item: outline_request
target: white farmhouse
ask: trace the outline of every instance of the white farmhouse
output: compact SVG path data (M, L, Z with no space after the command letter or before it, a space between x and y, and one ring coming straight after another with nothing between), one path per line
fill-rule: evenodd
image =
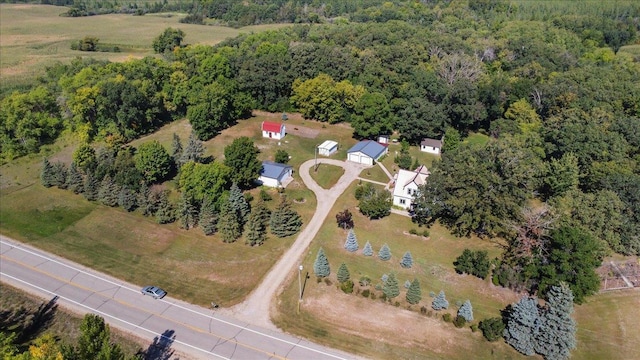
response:
M347 160L353 162L369 165L373 165L375 161L379 159L388 152L388 148L384 145L372 140L364 140L359 142L347 151Z
M292 166L284 164L272 162L273 161L262 161L262 169L259 176L258 181L260 184L271 187L282 187L286 186L288 180L291 178L293 169Z
M420 149L421 151L433 154L437 154L437 155L441 154L441 150L443 145L443 140L445 139L439 139L441 140L436 139L424 138L420 145Z
M318 153L321 155L325 156L329 156L336 152L338 147L338 143L334 141L329 140L325 140L322 144L318 146Z
M395 185L393 193L393 205L409 209L411 208L412 202L414 197L417 193L419 185L423 185L430 173L425 166L421 166L414 171L404 170L400 170L395 181Z
M261 128L262 130L262 136L266 138L274 139L279 140L283 138L286 134L286 129L284 124L264 121Z

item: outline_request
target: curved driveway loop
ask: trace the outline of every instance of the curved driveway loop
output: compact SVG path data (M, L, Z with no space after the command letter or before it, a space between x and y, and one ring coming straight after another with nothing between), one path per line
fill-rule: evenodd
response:
M273 301L278 292L282 289L287 278L296 274L299 265L311 242L315 237L336 201L353 181L357 179L360 173L370 166L330 159L318 159L317 162L343 167L345 172L336 184L330 189L322 189L309 174L310 169L314 166L315 160L308 160L300 166L299 174L306 186L315 193L317 201L317 208L311 220L298 236L295 242L285 253L265 277L261 283L249 296L244 302L237 305L230 310L233 316L262 327L276 329L270 319L270 312Z

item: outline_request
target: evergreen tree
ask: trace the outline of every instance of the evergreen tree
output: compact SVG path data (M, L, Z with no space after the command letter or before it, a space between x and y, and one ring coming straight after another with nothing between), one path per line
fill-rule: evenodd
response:
M447 309L449 305L449 303L446 299L445 294L443 290L441 290L437 296L436 296L432 302L432 307L434 310L438 310Z
M230 209L230 205L229 200L223 204L220 214L218 222L218 230L222 238L223 242L228 243L234 242L241 237L242 233L242 229L237 215Z
M342 263L337 273L337 278L340 283L350 280L350 273L345 263Z
M387 279L384 284L383 288L383 292L386 296L387 299L392 299L398 296L400 292L399 287L399 285L394 273L390 273Z
M66 183L68 171L65 164L61 162L57 162L52 165L52 182L53 186L56 186L61 189L66 189L67 185Z
M316 259L314 263L314 272L316 276L320 278L330 276L330 266L327 258L322 248L320 248L317 254Z
M99 184L98 180L95 176L94 172L92 170L88 170L86 176L84 180L84 189L83 194L86 199L90 201L94 201L97 200L98 196Z
M113 207L118 205L118 199L120 190L118 186L112 179L108 174L103 179L98 190L98 199L102 204Z
M299 214L292 209L289 201L284 196L281 202L276 209L271 215L270 222L271 233L278 237L284 237L292 235L298 232L302 225L302 220Z
M551 287L547 295L547 302L542 314L542 320L540 329L535 346L535 351L539 354L543 355L546 359L566 359L570 357L570 351L576 347L576 326L575 322L571 317L574 308L572 291L566 283L561 283L560 285Z
M256 206L251 213L248 220L247 225L246 243L252 246L262 245L266 237L266 225L263 218L263 214L259 213L262 212Z
M178 218L180 219L181 227L187 230L195 226L198 222L198 210L194 199L186 193L182 191L178 205Z
M526 355L532 355L535 353L536 341L541 323L536 299L531 297L523 297L519 302L513 305L508 315L505 329L503 334L506 342L520 352Z
M385 243L381 248L378 254L378 256L381 260L386 261L388 261L391 257L389 246Z
M411 283L406 294L406 299L409 304L416 304L420 302L421 298L421 291L420 284L417 278L411 282Z
M171 152L171 156L176 166L179 168L181 164L181 160L183 153L183 149L180 137L175 133L173 133L172 142Z
M269 225L271 214L271 212L267 207L264 201L260 197L251 211L251 212L256 214L255 215L263 225L265 229Z
M196 132L192 131L189 137L188 143L184 150L179 163L183 164L187 162L192 161L197 163L201 163L203 159L204 149L203 143L197 137Z
M233 212L238 219L240 225L241 231L248 220L249 216L251 210L249 204L245 198L242 192L235 182L230 188L228 201L229 207L229 211Z
M41 184L46 187L51 187L54 185L53 166L46 157L45 159L44 157L43 162L41 168L41 172L40 176Z
M110 329L102 317L92 314L86 314L80 326L80 335L77 342L77 346L70 350L71 354L66 354L65 358L78 359L93 359L116 360L120 360L124 359L124 353L118 344L112 344L110 336Z
M118 205L127 211L130 212L136 209L137 205L137 198L136 194L130 189L126 186L123 186L120 191L118 198Z
M82 175L76 166L75 162L72 162L68 171L67 176L66 182L67 184L67 188L72 191L76 194L82 193L84 190L84 181Z
M151 200L151 191L150 187L146 186L147 185L142 184L140 192L138 196L137 202L140 209L141 209L144 216L150 216L154 215L155 211L155 204Z
M201 205L199 217L199 226L203 231L205 235L213 235L217 230L218 216L215 210L215 206L211 198L207 196L204 199Z
M169 191L165 190L158 193L157 205L157 209L155 213L156 221L157 223L162 224L170 223L175 221L175 211L172 204L170 202L168 196L168 192Z
M413 260L410 251L407 251L403 256L401 261L400 263L403 268L411 268L413 264Z
M470 300L466 300L463 304L458 310L457 315L462 317L468 322L474 321L473 320L473 309Z
M354 252L358 250L360 248L359 247L356 236L353 230L354 229L350 229L344 245L345 249L350 252Z
M373 256L373 249L369 241L367 241L363 249L363 255L368 256Z

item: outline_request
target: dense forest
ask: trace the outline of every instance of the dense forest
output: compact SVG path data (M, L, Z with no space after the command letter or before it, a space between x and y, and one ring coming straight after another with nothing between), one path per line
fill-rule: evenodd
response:
M101 140L116 147L152 131L167 122L187 116L199 140L206 140L250 114L251 109L300 112L307 118L331 123L350 122L356 139L369 138L394 131L413 145L425 137L463 138L473 131L491 135L488 145L449 144L419 196L413 220L426 226L438 220L460 236L504 237L508 244L498 272L500 284L533 290L548 288L558 277L567 282L581 281L560 276L563 269L549 267L549 262L597 260L610 252L640 255L640 59L619 49L637 41L640 28L640 5L634 2L539 2L490 0L467 2L432 1L380 3L376 1L333 2L264 2L227 0L198 2L202 15L240 24L267 22L320 22L232 38L214 47L182 44L183 33L169 29L159 37L157 50L165 56L110 64L86 59L52 66L31 91L7 95L0 104L0 137L3 162L36 151L66 131L85 141ZM574 253L586 255L579 259L554 259L580 238L594 239ZM319 15L315 21L298 21L300 11ZM584 294L572 289L577 297L594 292L591 282Z

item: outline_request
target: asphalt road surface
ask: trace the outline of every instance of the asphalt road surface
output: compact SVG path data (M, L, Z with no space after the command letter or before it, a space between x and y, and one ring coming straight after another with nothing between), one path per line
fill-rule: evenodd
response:
M132 333L150 342L157 337L165 337L165 341L172 342L171 348L198 359L351 359L356 357L279 332L253 326L230 317L218 314L213 310L192 305L169 297L157 300L141 294L140 287L129 284L45 252L0 236L0 280L17 287L48 299L56 297L58 304L81 313L94 313L100 315L112 326Z

